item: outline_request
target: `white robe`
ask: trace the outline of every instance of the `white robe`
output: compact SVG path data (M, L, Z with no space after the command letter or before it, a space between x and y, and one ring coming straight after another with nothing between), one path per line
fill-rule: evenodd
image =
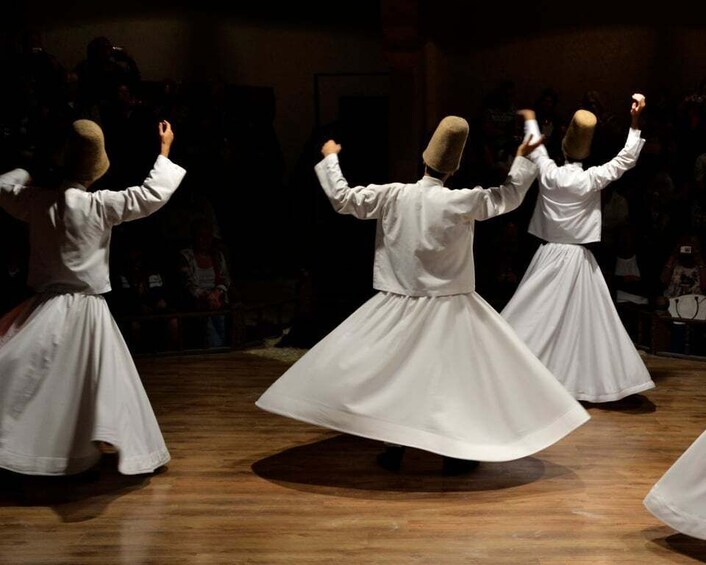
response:
M644 500L645 507L655 516L663 522L681 533L694 537L706 540L706 475L704 462L706 461L706 432L703 432L693 443L674 463L652 488Z
M502 315L527 345L576 399L593 402L613 401L654 387L654 383L618 315L610 292L592 253L580 244L600 241L601 220L600 191L635 165L644 142L639 130L631 129L624 147L615 158L603 165L583 170L581 163L572 163L559 167L548 155L544 147L540 146L529 156L539 167L539 195L529 227L529 232L549 242L540 246L512 298L502 311ZM530 120L525 122L527 135L539 136L537 121Z
M118 447L120 473L131 474L150 472L169 461L168 450L130 354L102 294L110 290L108 266L111 229L116 224L145 217L165 204L181 182L186 171L161 155L143 185L119 191L88 192L78 184L68 184L59 189L43 189L27 186L28 174L19 169L0 176L0 206L19 219L29 223L30 244L29 283L37 294L0 319L0 467L24 474L59 475L80 472L92 466L101 455L94 442L105 441Z
M380 291L310 350L261 395L256 404L264 410L339 431L464 459L500 461L522 458L554 443L588 420L590 415L575 401L517 337L499 315L474 290L472 245L475 222L516 209L535 177L535 166L522 157L515 160L505 185L497 188L450 190L428 175L416 183L349 187L340 170L337 155L329 155L315 167L323 189L338 212L378 221L373 286Z

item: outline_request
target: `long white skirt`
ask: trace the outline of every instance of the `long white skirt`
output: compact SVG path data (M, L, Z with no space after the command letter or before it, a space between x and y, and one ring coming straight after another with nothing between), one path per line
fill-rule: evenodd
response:
M484 461L507 461L530 455L556 442L589 419L588 413L565 390L519 339L494 309L475 293L442 297L411 297L382 292L375 295L310 350L275 382L257 401L256 405L267 411L331 429L376 440L414 447L447 456Z
M94 442L104 441L114 445L119 453L119 471L124 474L149 473L169 461L170 457L157 422L129 351L103 297L78 294L36 295L0 319L0 467L24 474L49 475L73 474L87 469L98 461L100 453Z
M690 536L706 540L706 432L704 432L675 462L662 477L652 488L644 500L645 507L656 517L666 524L678 531Z
M576 399L594 402L613 401L651 388L655 386L639 354L619 317L600 269L592 253L581 245L548 243L540 246L512 298L502 311L502 315L534 353Z

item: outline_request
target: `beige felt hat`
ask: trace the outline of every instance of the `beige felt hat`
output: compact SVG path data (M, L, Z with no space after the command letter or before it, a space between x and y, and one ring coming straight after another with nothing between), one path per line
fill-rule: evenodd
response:
M597 121L596 117L592 112L583 109L576 111L567 130L562 142L562 149L566 157L577 161L581 161L589 156L593 135Z
M103 176L108 169L110 164L106 152L103 132L99 125L93 121L85 119L80 119L73 122L69 134L64 161L66 176L71 179L82 183L89 184Z
M455 116L447 116L441 120L432 136L422 156L425 164L432 169L441 173L453 173L459 169L462 154L468 136L469 126L465 119Z

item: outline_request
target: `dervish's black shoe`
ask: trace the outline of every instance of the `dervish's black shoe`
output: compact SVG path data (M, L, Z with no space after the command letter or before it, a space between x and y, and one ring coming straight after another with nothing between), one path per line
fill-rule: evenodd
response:
M402 461L405 451L405 446L387 446L385 451L379 454L376 459L378 464L385 469L389 471L400 471Z
M443 455L442 474L446 476L453 476L468 473L476 469L479 465L479 461L461 459L445 456Z

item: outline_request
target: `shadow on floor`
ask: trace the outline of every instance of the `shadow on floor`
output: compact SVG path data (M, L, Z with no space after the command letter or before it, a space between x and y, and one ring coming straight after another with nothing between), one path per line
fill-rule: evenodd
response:
M146 486L154 474L142 475L123 475L118 472L115 456L105 455L94 469L75 475L67 476L27 476L0 470L0 507L49 507L58 515L63 522L81 522L93 519L101 515L112 501L126 494Z
M518 460L505 462L482 462L477 469L467 474L456 476L442 476L441 471L442 459L439 455L415 449L408 449L399 472L386 471L377 465L376 457L383 447L382 443L348 435L340 435L309 444L295 447L257 461L251 466L254 473L267 480L295 489L331 493L332 489L339 490L338 495L353 497L377 497L376 492L387 498L391 493L422 494L429 493L495 491L515 488L541 480L552 480L552 488L576 488L579 480L571 469L534 457L526 457Z

